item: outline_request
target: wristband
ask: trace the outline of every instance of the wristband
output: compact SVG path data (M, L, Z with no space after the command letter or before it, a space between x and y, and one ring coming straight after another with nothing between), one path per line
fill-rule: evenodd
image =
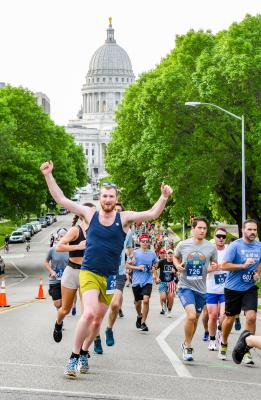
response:
M165 200L166 202L168 199L168 197L166 197L162 194L161 193L161 198Z

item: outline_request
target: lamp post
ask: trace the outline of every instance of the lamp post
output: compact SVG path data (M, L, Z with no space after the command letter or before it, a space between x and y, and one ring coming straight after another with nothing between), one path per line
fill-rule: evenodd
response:
M185 105L188 106L194 106L192 107L203 105L210 106L218 109L235 118L241 121L241 136L242 158L242 226L244 225L243 224L246 219L246 202L245 181L245 140L244 135L245 137L244 130L244 116L242 115L241 117L234 114L223 108L212 103L202 102L186 102Z

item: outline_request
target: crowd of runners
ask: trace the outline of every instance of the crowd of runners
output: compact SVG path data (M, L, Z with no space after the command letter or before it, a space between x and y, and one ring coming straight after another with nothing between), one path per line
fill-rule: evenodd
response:
M89 368L89 349L94 342L94 352L102 354L103 350L100 334L100 328L105 314L109 310L106 328L106 346L115 345L113 330L117 317L123 317L122 304L125 284L132 287L136 314L136 328L145 332L149 330L148 324L149 306L153 285L157 285L159 294L159 313L171 319L174 300L176 293L185 311L184 339L181 345L181 356L185 362L193 362L193 339L201 312L204 329L202 340L208 341L208 351L216 351L220 360L226 360L229 335L234 323L236 329L241 329L240 314L243 310L245 327L232 353L233 360L238 363L254 364L250 351L252 347L260 348L261 337L255 336L258 295L256 283L260 276L261 268L261 244L257 239L257 224L255 220L246 220L243 225L241 238L228 244L227 230L222 226L216 227L212 241L205 240L209 228L207 220L203 217L194 218L189 238L180 242L175 248L173 237L166 231L162 231L159 225L153 223L162 214L172 190L168 185L162 184L160 197L151 209L142 212L126 211L118 200L117 186L112 183L103 183L100 189L99 203L101 208L97 211L92 203L78 204L65 197L52 175L53 165L51 161L42 164L41 169L51 194L55 201L75 214L71 227L68 231L63 228L57 231L57 241L49 250L45 264L50 274L49 291L58 312L54 324L53 337L56 342L62 341L63 320L71 311L75 314L75 299L78 291L80 296L81 308L76 326L72 349L64 374L70 378L75 378L78 373L87 373Z

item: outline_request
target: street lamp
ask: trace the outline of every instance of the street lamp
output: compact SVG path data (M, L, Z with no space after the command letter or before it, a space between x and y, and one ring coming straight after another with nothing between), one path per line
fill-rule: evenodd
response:
M194 107L202 105L210 106L218 109L241 121L241 136L242 156L242 226L244 225L243 224L246 219L246 203L245 182L245 154L244 123L244 116L242 115L241 117L234 114L212 103L200 102L186 102L185 105L188 106L192 106Z

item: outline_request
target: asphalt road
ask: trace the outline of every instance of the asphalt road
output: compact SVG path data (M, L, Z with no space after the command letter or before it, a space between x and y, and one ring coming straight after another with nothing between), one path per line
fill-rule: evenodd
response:
M0 309L0 400L18 399L49 400L54 398L123 399L215 399L261 399L261 352L253 351L255 366L251 367L234 365L231 359L231 350L238 336L236 332L232 332L229 344L230 353L227 361L217 360L217 352L208 352L206 343L201 340L203 330L201 320L194 340L195 360L192 364L184 364L181 359L180 345L183 339L182 327L184 314L177 298L175 302L172 320L160 315L159 298L156 286L153 291L150 312L148 320L149 332L138 332L134 324L136 319L131 288L125 288L123 310L126 317L117 320L115 328L116 345L110 348L105 345L104 333L106 326L106 317L102 329L104 355L95 355L91 348L90 372L74 381L68 380L63 376L63 370L71 351L75 324L79 314L79 303L76 317L68 316L65 320L65 328L62 342L58 344L53 341L52 332L55 319L55 310L49 297L44 300L36 300L39 284L39 277L43 275L45 295L47 295L48 276L43 266L43 261L48 249L50 234L62 226L69 227L72 215L59 217L59 221L39 233L32 239L31 250L27 255L24 244L10 245L10 254L4 256L8 264L6 274L7 298L10 308ZM261 334L261 315L258 314L257 331Z

